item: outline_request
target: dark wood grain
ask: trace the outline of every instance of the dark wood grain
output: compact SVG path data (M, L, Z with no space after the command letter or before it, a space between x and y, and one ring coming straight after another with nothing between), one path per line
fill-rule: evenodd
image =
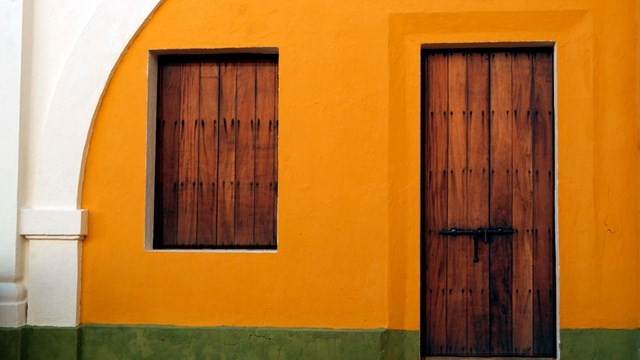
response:
M265 59L257 62L256 67L256 118L255 181L255 244L259 246L270 247L276 244L274 213L275 191L275 133L276 81L276 63Z
M512 206L513 212L513 227L516 231L513 237L513 280L512 284L513 320L513 354L526 356L532 354L533 347L532 268L532 241L533 215L532 160L532 123L531 119L532 79L532 64L531 53L513 53L512 70L513 152L513 170L512 174L513 184Z
M423 56L422 165L422 187L423 285L422 353L426 356L555 356L555 289L553 113L553 58L550 50L527 49L514 51L472 51L465 56L463 51L426 51ZM473 262L473 241L471 236L440 236L438 231L451 227L474 229L482 227L513 227L514 235L494 235L478 243L478 262Z
M158 115L156 145L156 199L155 210L157 215L154 230L154 242L158 247L171 246L177 244L177 227L178 215L177 211L178 199L177 185L178 173L178 163L180 132L180 110L181 68L179 64L171 63L161 65L158 89Z
M424 127L426 131L423 147L426 151L426 164L422 167L426 170L422 177L426 183L424 204L426 247L425 261L426 269L425 320L426 327L424 348L427 355L439 355L446 354L447 342L446 322L447 307L446 301L447 261L447 239L438 234L447 224L447 102L448 92L447 59L446 54L431 54L426 57L424 72L427 76L423 115Z
M554 239L555 235L554 226L554 190L553 89L553 58L551 52L536 54L534 62L534 103L535 109L534 130L534 190L534 247L533 251L534 273L533 281L534 295L534 355L551 356L555 354L555 306Z
M221 247L228 247L234 244L234 234L235 228L234 224L235 190L235 148L236 88L236 65L233 60L221 62L220 67L219 123L218 127L219 141L218 189L217 212L217 237L216 244Z
M491 226L511 226L512 216L512 183L511 178L512 156L512 122L511 99L512 90L511 63L511 55L505 52L491 53L490 66L490 104L491 112L490 135L490 199L489 218ZM493 236L490 246L490 311L492 352L500 354L510 354L512 347L512 321L511 276L512 249L510 236Z
M256 67L254 62L240 62L237 68L237 95L236 143L236 165L235 218L235 246L247 246L254 244L254 202L255 134L254 130L256 97Z
M447 228L465 228L467 224L467 200L466 196L467 176L467 133L466 96L466 54L459 52L449 54L448 63L448 139L447 162L448 183L447 190ZM473 260L473 241L471 236L458 236L446 238L448 244L447 255L447 354L465 355L467 351L467 308L465 291L467 287L467 264Z
M198 63L188 63L182 65L181 94L181 109L179 171L178 220L178 244L182 246L192 246L196 244L197 230L197 210L198 192L196 186L198 179L198 150L199 120L199 91L200 67Z
M467 209L468 227L472 229L487 226L488 220L489 157L489 123L488 119L489 109L489 54L475 52L468 55L468 106L468 160ZM489 302L489 253L487 244L480 242L478 246L478 262L467 262L467 319L468 351L469 355L490 355Z
M162 56L159 60L156 127L154 237L154 248L275 248L277 223L278 61L276 56L235 54Z
M197 244L203 246L214 246L216 242L217 217L216 212L217 208L216 204L218 161L218 113L219 77L219 63L212 61L206 61L201 64L200 95L199 107L200 117L199 155L198 170L198 215Z
M275 239L273 244L275 247L277 241L278 217L278 190L279 186L278 167L279 160L278 156L279 142L279 69L277 59L274 59L275 83L275 101L274 99L275 108L274 143L274 186L275 190L274 194L274 198L272 202L273 224L273 230Z

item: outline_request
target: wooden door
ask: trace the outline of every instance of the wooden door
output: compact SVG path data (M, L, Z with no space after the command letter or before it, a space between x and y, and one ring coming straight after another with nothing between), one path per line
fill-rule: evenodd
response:
M423 356L555 356L556 341L555 328L554 165L553 53L550 48L502 51L426 51L423 55L422 168L422 246L423 252L421 345Z

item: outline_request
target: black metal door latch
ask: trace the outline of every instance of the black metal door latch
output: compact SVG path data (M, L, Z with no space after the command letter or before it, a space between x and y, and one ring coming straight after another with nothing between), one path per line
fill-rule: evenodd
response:
M491 237L497 235L511 235L515 232L513 228L507 227L482 227L475 229L463 229L453 228L441 230L439 233L440 235L451 236L460 236L469 235L473 236L474 242L474 254L473 261L474 263L479 261L478 256L478 242L483 241L486 245L491 241Z

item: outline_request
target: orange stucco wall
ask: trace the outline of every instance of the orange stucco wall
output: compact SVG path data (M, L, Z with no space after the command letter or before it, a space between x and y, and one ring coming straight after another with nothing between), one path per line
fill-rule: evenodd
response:
M85 323L166 324L419 329L419 259L420 49L422 44L554 41L557 52L557 128L560 327L565 328L627 328L640 326L639 228L638 117L636 15L635 2L567 1L353 1L192 1L166 0L153 15L124 54L111 79L97 113L86 164L82 206L90 211L89 234L84 243L82 264L81 321ZM277 253L207 252L150 252L144 250L148 49L278 47L280 56L280 104L278 249Z

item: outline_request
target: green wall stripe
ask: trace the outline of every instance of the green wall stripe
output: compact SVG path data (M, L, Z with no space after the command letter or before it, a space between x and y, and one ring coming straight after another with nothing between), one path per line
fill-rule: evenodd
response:
M64 359L69 360L154 359L219 359L223 360L244 359L344 359L419 360L419 332L413 331L379 329L367 330L347 330L303 328L201 327L158 326L146 325L82 325L76 328L26 327L16 328L0 328L0 359L15 360ZM561 359L640 359L640 330L582 329L562 329L561 334Z
M21 347L21 340L22 328L0 328L0 359L15 360L20 359Z
M617 359L623 360L636 359L640 359L640 329L631 330L619 329L561 329L561 355L562 359Z
M81 331L81 359L88 359L209 359L376 359L380 359L381 350L380 345L384 330L343 330L301 329L245 328L191 328L169 327L126 327L82 326Z
M5 360L40 359L77 359L77 348L78 328L42 327L37 327L26 326L19 328L0 328L0 359Z

